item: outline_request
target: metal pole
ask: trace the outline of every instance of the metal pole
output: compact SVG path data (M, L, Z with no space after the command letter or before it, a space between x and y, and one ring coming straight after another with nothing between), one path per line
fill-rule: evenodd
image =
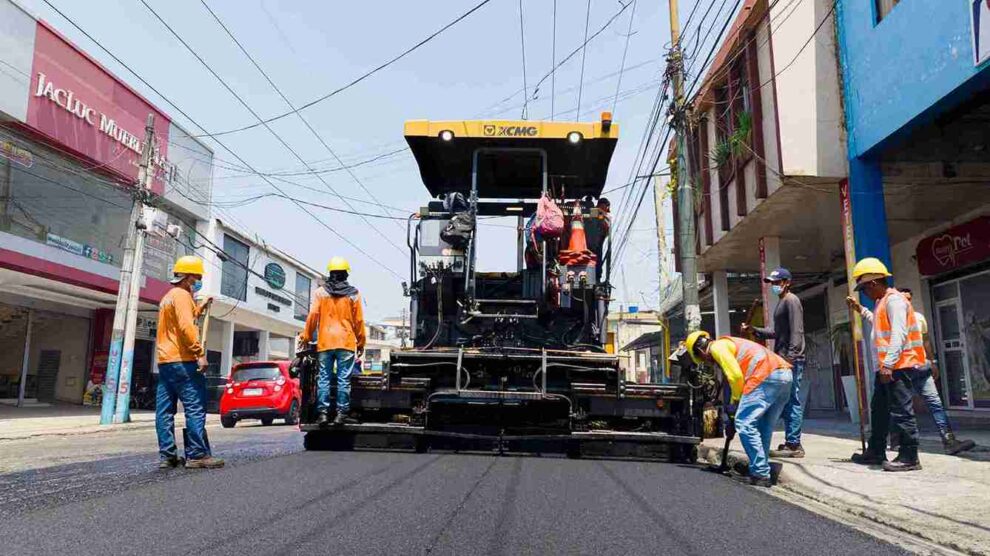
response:
M142 200L139 204L142 213L134 228L136 234L132 262L131 278L127 294L123 339L121 347L120 367L118 381L118 387L113 417L113 423L124 423L129 422L130 385L133 367L133 357L143 261L143 252L146 234L146 223L151 220L148 213L154 210L145 203L154 175L153 166L154 134L154 116L149 114L146 124L146 135L139 167L138 186L137 194Z
M690 159L687 147L688 119L683 87L683 59L681 50L677 0L669 0L669 5L672 47L669 62L672 66L674 93L674 110L672 122L677 132L677 137L678 217L678 236L681 267L686 331L692 332L700 329L701 321L700 307L698 299L696 247L694 211L694 193L690 173Z
M33 309L28 309L27 318L25 339L21 373L18 390L17 407L22 407L24 402L26 387L26 383L29 367L31 344L31 337L33 322Z

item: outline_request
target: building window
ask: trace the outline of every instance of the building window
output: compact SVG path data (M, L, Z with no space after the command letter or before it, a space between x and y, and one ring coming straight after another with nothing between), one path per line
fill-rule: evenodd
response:
M894 8L898 4L900 0L874 0L876 12L876 22L878 23L884 19Z
M295 300L294 319L301 321L305 321L308 315L311 301L310 300L312 284L310 277L297 272L295 286Z
M247 284L249 259L249 246L225 234L223 250L227 254L222 266L221 294L228 297L242 301L246 301Z

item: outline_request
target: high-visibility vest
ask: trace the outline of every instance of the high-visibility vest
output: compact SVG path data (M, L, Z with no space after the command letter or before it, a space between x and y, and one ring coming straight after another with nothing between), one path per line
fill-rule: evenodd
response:
M909 369L924 365L927 359L923 339L922 328L909 302L904 298L908 306L906 317L907 321L908 335L902 347L901 355L892 369ZM879 359L881 363L886 359L892 333L890 318L887 309L887 305L891 296L903 296L903 294L891 287L877 305L875 314L874 325L876 329L874 336Z
M722 338L732 341L736 349L736 356L744 376L743 395L748 394L754 390L773 372L780 369L791 369L792 365L783 358L762 345L752 341L731 336L726 336Z

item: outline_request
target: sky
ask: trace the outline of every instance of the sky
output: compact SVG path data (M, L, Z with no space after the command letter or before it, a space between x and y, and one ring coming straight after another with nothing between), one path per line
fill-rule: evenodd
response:
M610 168L606 189L626 184L655 99L670 38L666 1L636 1L585 49L582 80L582 52L555 72L555 97L548 78L534 95L533 86L552 68L554 0L493 0L410 55L349 89L300 113L345 165L387 155L347 171L324 173L327 183L359 211L396 217L407 215L429 200L412 156L404 149L403 122L410 119L522 118L524 77L529 89L528 119L550 119L552 97L556 120L575 120L580 91L580 120L597 120L601 111L612 109L619 88L613 116L621 134ZM297 106L323 96L405 50L475 6L481 0L361 1L205 0L291 102ZM361 249L348 245L290 201L271 197L237 207L240 202L274 190L258 176L230 169L236 157L209 139L204 140L215 152L214 199L221 217L319 270L334 256L346 256L352 267L351 282L361 290L372 320L396 315L407 305L399 282L408 276L405 221L368 218L375 228L357 216L311 207L313 214ZM254 116L137 0L49 1L213 134L258 122ZM200 0L145 0L230 86L256 113L267 118L287 111L286 104L216 22ZM659 275L656 219L650 193L637 214L621 267L613 276L618 303L654 307L658 304ZM583 0L556 0L556 55L558 61L584 42L586 17L592 34L623 7L615 0L591 0L590 5ZM264 126L226 136L221 140L259 172L305 172L305 167ZM18 0L24 7L43 18L195 135L201 131L40 0ZM289 116L270 125L313 168L332 169L340 164L297 116ZM514 229L486 225L479 230L481 269L515 269ZM291 175L276 183L292 196L311 202L349 209L313 175ZM695 3L687 0L681 5L682 22ZM624 190L609 195L615 209ZM525 48L524 67L520 26L520 4ZM617 82L628 37L625 69Z

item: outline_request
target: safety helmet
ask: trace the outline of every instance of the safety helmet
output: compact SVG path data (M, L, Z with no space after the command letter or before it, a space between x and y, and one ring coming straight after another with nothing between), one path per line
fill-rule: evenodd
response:
M173 267L173 275L187 275L191 274L200 276L204 275L204 264L201 258L194 256L183 256L176 261Z
M338 271L350 272L350 266L348 261L342 257L336 256L332 258L327 266L328 273Z
M855 289L859 289L861 285L874 280L892 276L884 263L878 259L873 257L868 257L858 261L854 267L852 275L857 284Z
M690 333L686 340L686 347L691 358L696 364L700 364L702 362L695 350L696 347L702 347L710 341L710 336L708 332L700 330ZM704 339L699 346L699 341L703 338Z

